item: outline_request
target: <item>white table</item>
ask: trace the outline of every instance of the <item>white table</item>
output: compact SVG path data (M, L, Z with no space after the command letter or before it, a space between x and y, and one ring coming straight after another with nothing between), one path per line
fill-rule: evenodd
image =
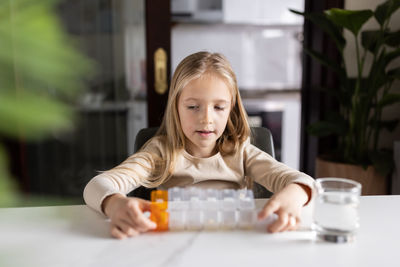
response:
M23 208L10 208L0 209L0 266L152 266L203 266L242 266L363 266L378 266L383 267L400 265L400 196L370 196L361 198L360 214L361 224L355 243L335 244L315 240L315 235L305 226L301 231L272 234L254 231L208 232L179 232L147 233L138 237L122 240L112 239L109 235L108 227L109 222L101 215L83 205L69 206ZM304 213L304 221L308 223L311 215L307 209ZM265 200L256 202L259 207Z

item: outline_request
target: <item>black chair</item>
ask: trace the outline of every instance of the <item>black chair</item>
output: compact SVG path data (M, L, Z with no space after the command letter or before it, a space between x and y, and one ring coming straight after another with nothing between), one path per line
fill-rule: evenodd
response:
M260 149L269 154L273 157L275 157L272 135L270 131L266 128L260 127L251 127L252 136L251 143ZM134 147L134 152L136 152L152 137L157 133L158 127L154 127L150 128L145 128L140 130L136 136ZM255 182L253 182L251 186L254 193L255 198L268 198L272 196L271 192L261 185ZM129 193L129 196L139 197L145 199L150 200L150 193L153 189L146 188L142 186Z

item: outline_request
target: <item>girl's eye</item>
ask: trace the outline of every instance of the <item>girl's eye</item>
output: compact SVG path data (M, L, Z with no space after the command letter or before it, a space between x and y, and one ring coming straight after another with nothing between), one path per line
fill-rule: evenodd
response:
M186 107L189 109L198 109L198 106L193 105L191 106Z
M225 109L225 107L217 106L215 106L216 111L217 110L221 110L221 111Z

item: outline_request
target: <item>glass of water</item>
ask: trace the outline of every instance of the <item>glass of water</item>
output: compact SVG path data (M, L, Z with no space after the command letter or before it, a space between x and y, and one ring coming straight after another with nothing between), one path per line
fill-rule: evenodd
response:
M355 237L356 232L359 227L359 200L361 192L361 184L350 179L338 178L318 178L315 183L317 194L314 207L313 228L316 232L318 238L327 241L340 243L353 241Z

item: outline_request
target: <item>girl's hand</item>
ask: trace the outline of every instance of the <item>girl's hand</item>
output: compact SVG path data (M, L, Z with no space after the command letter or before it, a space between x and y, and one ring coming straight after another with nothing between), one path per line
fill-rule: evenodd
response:
M133 198L124 196L120 194L115 194L108 197L104 200L102 205L104 212L111 220L111 227L110 231L112 236L119 239L123 239L127 237L137 236L139 234L156 228L156 224L148 219L142 212L150 210L150 202L137 198Z
M300 221L301 209L311 196L311 189L308 187L297 183L293 183L288 185L279 192L273 195L273 196L266 204L263 208L258 215L258 219L263 219L274 213L278 215L278 219L273 223L268 226L267 230L272 233L276 232L280 232L294 230L298 228Z

